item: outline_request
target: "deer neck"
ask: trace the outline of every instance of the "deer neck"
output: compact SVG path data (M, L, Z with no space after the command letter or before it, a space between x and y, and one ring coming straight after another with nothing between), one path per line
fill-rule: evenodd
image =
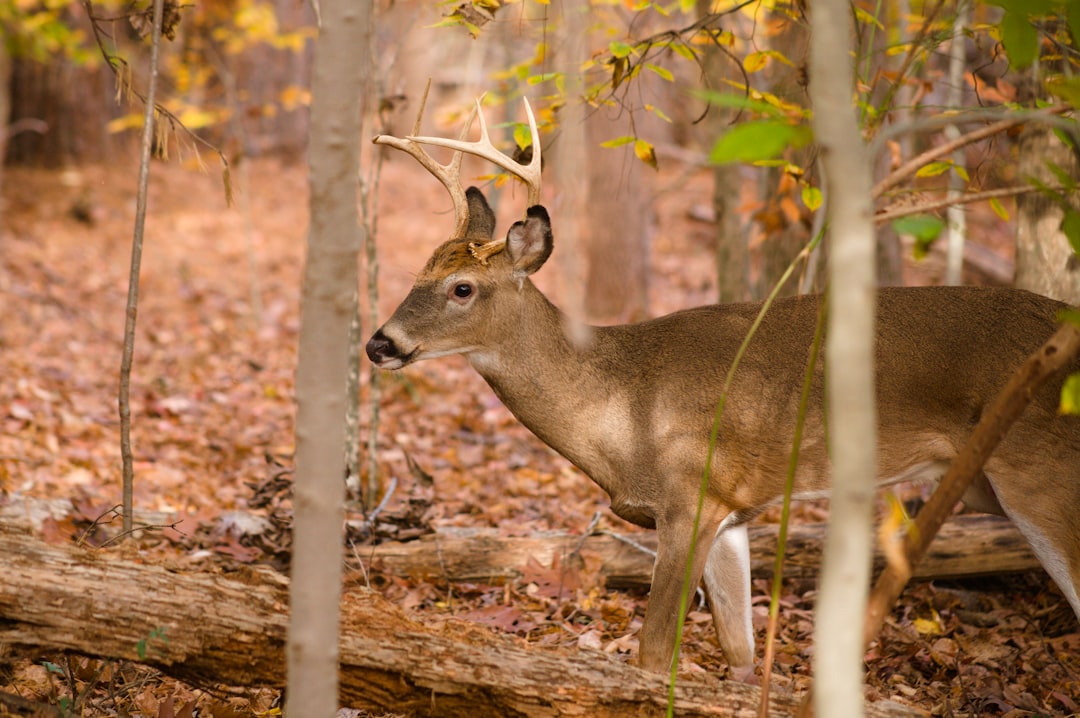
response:
M616 382L602 361L600 347L606 340L609 329L602 327L586 327L591 339L586 346L576 346L569 336L567 317L544 296L529 280L523 282L519 313L505 327L498 343L467 354L468 360L517 419L548 445L580 468L611 494L610 477L617 471L602 448L614 429L610 422L625 417L630 408L612 412L611 399Z

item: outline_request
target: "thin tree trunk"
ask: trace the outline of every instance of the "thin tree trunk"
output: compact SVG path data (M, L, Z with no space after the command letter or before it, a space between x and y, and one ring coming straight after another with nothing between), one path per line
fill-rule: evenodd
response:
M1065 212L1061 205L1039 191L1017 197L1017 236L1015 285L1075 305L1080 305L1080 259L1072 249L1060 226ZM1066 146L1047 126L1033 123L1021 134L1018 173L1021 177L1033 177L1050 186L1056 186L1059 182L1051 170L1052 165L1074 179L1080 177L1080 162L1075 151ZM1062 199L1073 211L1080 211L1080 202L1075 191L1070 196Z
M749 266L747 236L736 210L740 202L742 166L732 163L726 163L712 168L713 182L712 204L715 220L715 256L718 285L717 301L722 303L746 301L749 297ZM722 81L729 76L733 61L731 57L722 51L717 43L711 42L703 47L704 85L710 89L721 87ZM708 113L701 125L706 147L720 136L731 119L731 113L718 106L708 108ZM698 0L696 6L698 18L703 18L712 11L712 1Z
M125 325L120 375L118 404L120 421L122 470L122 523L125 532L131 532L133 524L133 493L134 473L131 440L130 381L133 359L135 332L138 304L140 272L146 211L151 155L155 137L156 88L158 76L158 61L162 30L163 0L155 0L153 8L153 23L149 78L145 105L134 231L130 266Z
M580 63L585 54L585 30L591 23L591 8L587 0L568 0L561 5L560 27L563 37L559 47L557 59L566 72L565 79L568 102L560 111L560 138L552 147L555 182L558 192L555 202L560 218L563 251L556 254L559 265L559 293L563 298L570 324L568 329L573 340L581 345L591 339L586 334L585 269L588 239L591 223L585 214L591 206L592 187L589 181L592 152L586 151L586 108L583 97L584 79L580 70Z
M950 42L949 57L949 82L946 103L947 107L960 109L964 85L963 78L966 56L964 28L967 24L968 7L962 3L953 24L953 36ZM965 208L959 205L950 205L947 211L947 251L945 281L946 285L961 285L962 275L967 226ZM964 188L964 181L957 170L952 170L949 175L948 198L955 199L962 195ZM964 148L958 148L953 154L951 158L956 168L965 168L966 162ZM944 132L946 138L952 142L960 137L959 129L954 125L949 125Z
M296 459L294 546L290 600L292 608L287 655L288 677L287 713L293 717L332 718L338 710L338 636L341 581L345 451L344 427L349 328L358 286L359 230L356 187L359 165L359 142L362 90L370 72L367 48L371 40L372 1L326 0L321 4L322 24L316 46L316 60L312 83L310 155L310 226L303 289L297 382Z
M863 679L863 643L858 631L851 630L851 617L864 614L870 575L870 548L873 544L872 516L876 452L876 417L873 356L875 293L875 248L871 195L871 174L852 103L854 81L850 53L850 9L845 0L819 0L813 5L810 59L810 94L814 110L813 127L819 144L826 183L826 201L830 219L829 258L830 308L827 334L826 373L830 452L833 464L831 518L825 546L820 592L816 610L814 633L815 710L820 717L855 718L864 714Z

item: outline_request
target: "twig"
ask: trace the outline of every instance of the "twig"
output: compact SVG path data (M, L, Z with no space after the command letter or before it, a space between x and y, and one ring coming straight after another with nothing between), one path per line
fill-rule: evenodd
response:
M1010 112L1008 117L961 136L954 140L932 148L907 161L874 186L871 193L872 199L877 199L904 180L913 175L923 166L933 161L950 154L960 148L983 140L1005 131L1017 125L1036 120L1044 120L1058 114L1071 110L1071 106L1064 104L1028 113ZM940 116L927 121L911 124L915 126L931 126L935 124L957 124L968 119L960 116Z
M656 551L647 547L636 541L624 535L607 530L597 531L597 535L606 535L628 545L644 554L656 558Z
M1017 196L1045 189L1033 186L1018 186L966 193L956 197L948 197L930 202L915 205L900 207L895 206L875 214L873 218L876 223L880 224L901 217L931 212L951 206L973 203L986 200ZM1068 191L1064 186L1049 189L1063 192Z
M589 524L586 528L571 555L578 554L582 548L587 538L593 535L596 528L602 516L602 512L596 511L594 514Z
M231 192L228 179L229 169L229 164L228 160L222 151L212 143L188 129L178 117L163 106L154 102L152 94L143 95L132 87L121 78L117 66L122 64L125 68L128 64L124 59L109 52L102 38L102 32L98 22L103 19L93 13L93 0L82 0L88 18L91 22L94 38L99 50L107 65L117 78L118 83L125 85L127 90L145 104L153 107L156 113L169 120L171 126L181 128L193 142L200 144L217 154L225 170L226 178L226 189L227 201L231 204ZM161 22L154 22L154 28L160 32ZM104 18L111 22L121 18ZM158 34L158 44L160 41L160 34ZM121 94L118 89L118 99Z

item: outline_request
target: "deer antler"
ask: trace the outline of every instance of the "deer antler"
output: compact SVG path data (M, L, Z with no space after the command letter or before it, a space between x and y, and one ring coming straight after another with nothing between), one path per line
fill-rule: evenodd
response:
M484 116L480 106L480 99L476 100L476 108L473 115L479 114L481 133L481 139L474 142L433 137L408 136L408 140L419 143L444 147L485 159L516 176L526 183L529 193L528 207L539 204L541 185L541 152L538 131L533 113L527 98L523 98L531 135L532 149L532 158L528 165L522 164L495 148L489 137Z
M475 101L475 106L458 140L435 137L417 136L427 94L426 90L412 135L403 138L381 135L375 137L372 142L388 145L404 151L412 156L444 185L450 194L455 208L456 224L454 238L464 237L468 224L468 203L460 181L460 166L463 155L467 154L485 159L523 180L528 188L528 206L539 204L541 191L541 149L536 121L527 98L523 98L531 135L532 155L529 164L522 164L497 149L491 142L479 99ZM506 244L504 238L480 244L470 243L469 252L485 265L490 256L502 250ZM444 147L456 151L450 162L444 165L438 163L419 146L423 144ZM476 115L480 118L481 139L474 142L464 141Z
M468 222L468 204L465 193L460 181L460 168L463 155L460 151L455 152L450 161L445 164L438 163L421 147L416 138L408 135L405 139L387 135L376 135L372 141L377 144L384 144L403 151L409 154L442 183L449 193L453 203L455 218L454 238L463 237L466 233ZM425 91L413 130L413 135L418 134L430 84ZM460 138L463 142L478 111L474 108L461 133Z

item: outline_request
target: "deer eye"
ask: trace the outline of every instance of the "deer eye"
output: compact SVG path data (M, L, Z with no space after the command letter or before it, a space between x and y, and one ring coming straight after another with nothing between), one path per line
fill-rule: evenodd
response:
M473 286L468 283L459 283L454 286L453 291L454 296L459 299L465 299L471 296L473 292Z

